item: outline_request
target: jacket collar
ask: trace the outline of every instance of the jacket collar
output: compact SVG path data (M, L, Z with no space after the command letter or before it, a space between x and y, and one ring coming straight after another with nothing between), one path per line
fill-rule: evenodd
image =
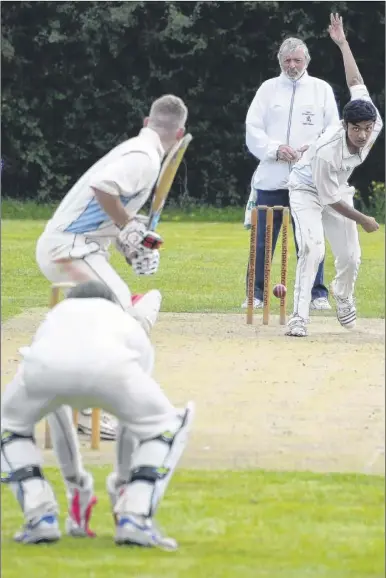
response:
M280 75L279 78L281 82L291 86L296 85L304 84L308 81L309 77L307 70L305 70L301 77L295 81L293 81L286 76L283 71Z
M165 155L165 151L163 147L159 136L155 130L145 127L140 130L139 135L140 137L145 139L156 148L157 152L159 154L161 162Z

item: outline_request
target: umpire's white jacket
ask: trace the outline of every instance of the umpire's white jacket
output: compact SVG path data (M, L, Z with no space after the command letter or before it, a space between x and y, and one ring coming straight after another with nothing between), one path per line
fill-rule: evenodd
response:
M339 123L339 116L337 106L331 86L323 80L310 76L306 71L298 81L292 81L284 74L266 81L259 88L248 110L246 121L246 144L249 150L260 162L253 179L253 187L265 190L285 189L288 185L288 179L292 164L287 162L277 160L276 156L279 145L286 144L296 149L309 144L327 127Z

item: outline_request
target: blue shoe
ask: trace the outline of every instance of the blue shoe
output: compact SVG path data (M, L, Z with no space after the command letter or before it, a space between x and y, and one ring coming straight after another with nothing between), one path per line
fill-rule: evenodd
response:
M27 523L21 531L14 535L14 540L17 542L27 544L49 543L58 541L61 536L56 515L45 515L36 523Z
M178 549L178 544L174 539L162 536L155 524L150 518L145 518L142 516L132 515L119 518L116 528L116 532L115 543L119 545L128 545L144 547L154 547L169 551L174 551Z

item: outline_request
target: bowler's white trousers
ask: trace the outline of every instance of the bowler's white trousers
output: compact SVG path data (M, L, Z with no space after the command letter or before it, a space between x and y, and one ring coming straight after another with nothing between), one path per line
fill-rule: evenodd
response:
M299 185L295 188L289 189L290 205L295 224L295 232L299 249L294 292L294 314L308 321L311 298L311 292L318 268L325 255L325 236L328 241L335 259L336 274L333 284L333 292L337 297L348 298L353 296L355 284L360 264L361 253L358 232L356 223L341 215L329 206L322 206L318 196L305 189L301 189ZM346 187L342 192L342 199L353 207L353 187Z
M130 309L132 305L131 292L128 286L109 263L109 256L108 252L109 238L93 238L77 234L45 231L38 240L36 248L36 261L43 275L52 283L77 283L91 280L102 281L111 289L124 310Z

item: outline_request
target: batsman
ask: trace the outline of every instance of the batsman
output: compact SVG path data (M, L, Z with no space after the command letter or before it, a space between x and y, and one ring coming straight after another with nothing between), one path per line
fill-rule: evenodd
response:
M91 280L99 280L109 287L123 310L135 315L135 311L132 307L132 295L128 286L109 263L109 246L113 242L137 275L152 275L158 270L160 259L159 248L163 241L148 221L155 222L152 213L148 218L137 214L148 200L160 174L162 160L167 184L171 185L170 172L165 166L172 151L181 149L189 135L184 136L188 111L183 101L175 95L164 95L153 102L150 111L138 136L122 142L92 166L74 185L62 201L37 242L36 259L41 272L52 283L76 283ZM116 439L116 423L108 414L102 413L100 429L102 439ZM91 435L91 409L86 409L79 413L78 429L83 433ZM49 418L50 429L58 427L56 421ZM172 177L178 167L172 166ZM162 193L168 193L167 187Z
M25 516L25 526L14 538L24 544L56 542L61 536L58 521L58 505L51 486L45 478L42 470L43 460L34 438L34 426L51 411L57 422L56 432L61 432L60 442L54 445L65 482L68 501L67 534L73 537L94 537L89 527L92 510L96 502L92 475L84 469L79 449L78 437L73 424L71 408L100 407L113 414L119 422L115 470L107 477L107 488L114 514L116 543L173 550L177 548L175 540L162 535L154 521L157 509L185 447L194 413L194 405L190 401L182 411L172 405L152 376L155 355L148 335L157 318L159 307L158 291L152 290L135 303L132 314L123 310L112 290L101 281L89 281L77 285L69 291L67 298L53 308L38 329L30 347L24 349L24 358L14 378L2 395L2 419L1 452L2 480L10 486Z

